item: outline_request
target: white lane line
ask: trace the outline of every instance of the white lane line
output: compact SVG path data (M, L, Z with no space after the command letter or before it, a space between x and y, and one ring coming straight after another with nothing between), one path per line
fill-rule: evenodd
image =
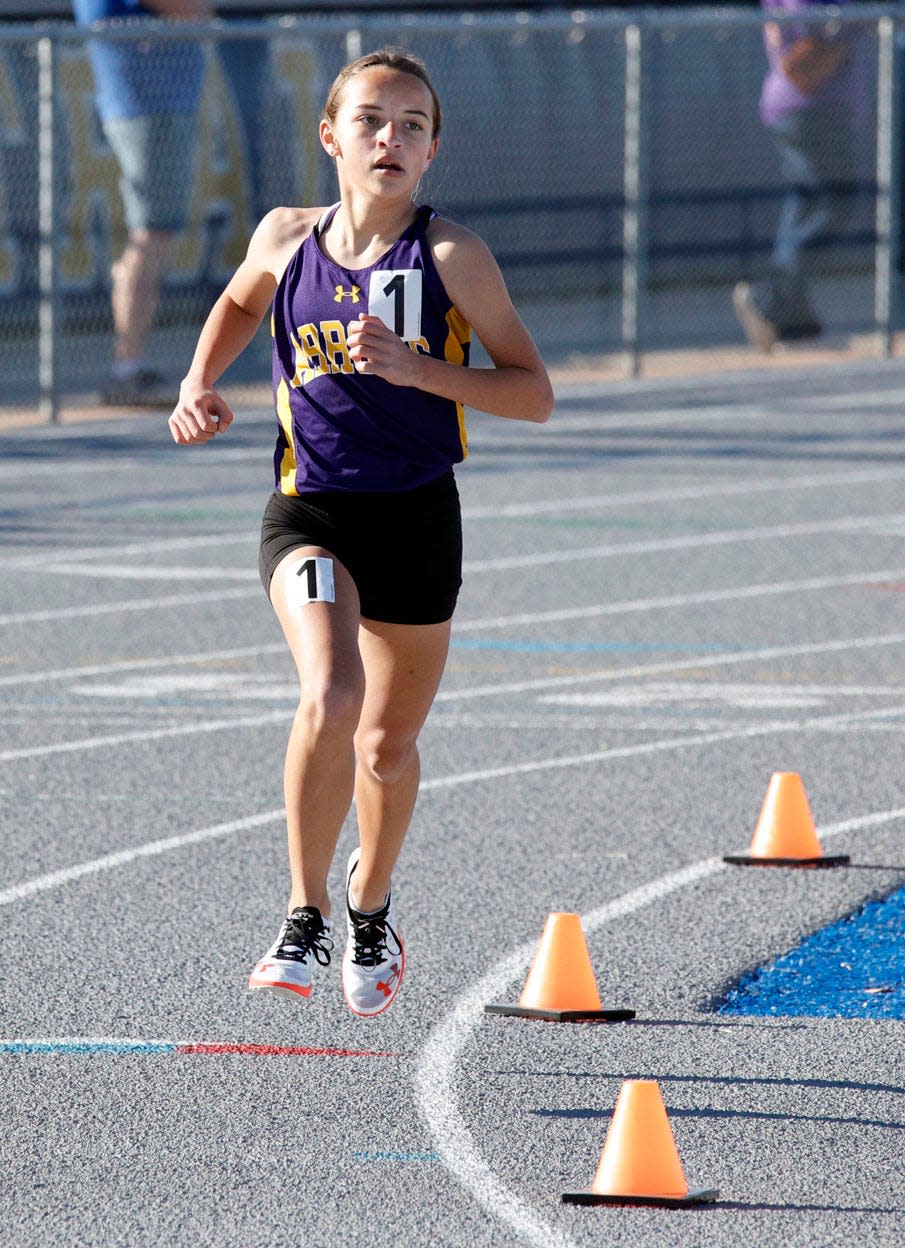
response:
M660 538L634 542L611 543L574 549L562 548L488 560L463 563L463 573L472 574L587 559L600 559L642 554L653 554L731 544L800 537L826 533L872 531L879 525L905 521L905 514L877 514L868 516L848 516L829 521L690 533L672 538Z
M95 558L100 559L111 559L131 555L194 549L233 543L257 541L257 531L250 526L240 530L232 530L181 538L158 539L115 546L102 546L78 547L60 552L58 546L54 544L54 557L57 564L63 559L76 561ZM41 551L37 551L27 555L0 559L0 569L40 570Z
M652 538L641 541L609 543L577 548L557 547L524 555L463 562L463 572L470 575L580 560L612 558L760 541L795 538L827 533L867 531L875 536L900 536L897 530L890 531L888 526L905 524L905 513L880 513L875 515L842 517L835 520L729 530L694 532L670 538ZM81 563L70 560L49 563L35 560L26 568L35 574L133 580L258 580L256 569L237 569L229 567L117 564L108 562L101 565Z
M542 759L531 762L455 774L422 781L418 793L446 790L450 788L531 773L604 762L742 739L815 729L826 723L855 722L870 717L871 711L841 716L828 716L802 722L761 724L740 729L706 733L609 749L563 758ZM0 907L32 895L87 876L98 874L142 857L150 857L199 842L216 839L247 828L260 826L283 819L286 811L278 809L124 850L33 878L0 892Z
M703 669L768 659L844 651L905 643L905 633L781 647L772 647L738 653L583 673L574 675L438 692L434 702L447 702L506 693L530 692L540 689L560 688L598 681L614 681L660 673ZM255 727L281 721L286 715L285 708L265 715L224 719L197 723L191 726L145 732L133 732L116 736L92 737L74 741L0 752L0 763L99 748L112 747L134 742L241 727Z
M713 497L747 495L801 489L818 488L899 480L905 475L905 469L884 469L830 474L810 474L780 478L710 483L706 485L575 497L493 506L463 508L463 518L467 520L538 516L574 510L600 510L659 502L698 501Z
M695 671L756 661L832 653L850 649L855 650L880 646L905 644L905 632L823 642L779 646L683 660L667 661L620 668L610 668L569 675L508 682L456 690L440 690L434 702L448 702L507 693L521 693L553 688L557 689L601 681L619 681L634 677L643 678L652 675L682 671Z
M114 603L32 611L0 615L0 626L6 626L94 617L139 611L146 611L198 605L204 603L249 598L263 594L263 590L254 588L225 589L214 591L153 598L125 600Z
M185 655L175 655L81 666L59 669L50 669L44 672L32 672L0 677L0 687L27 684L44 683L51 680L74 680L97 675L103 676L125 672L142 671L186 665L208 666L239 658L252 658L273 654L288 654L285 643L270 644L224 650L214 650Z
M804 409L818 408L828 410L865 407L895 407L900 413L905 407L905 393L901 390L874 390L858 392L853 394L841 394L818 396L801 396L796 402Z
M761 402L731 407L692 407L680 409L669 407L628 412L579 412L574 415L558 415L533 436L520 427L512 431L483 432L471 442L479 450L484 445L504 448L518 440L519 445L531 444L536 437L540 442L540 449L544 450L544 443L556 442L557 435L590 432L601 434L614 433L641 438L646 434L673 426L738 425L727 434L736 442L784 448L796 440L793 434L791 439L782 420L791 414L787 411L768 411ZM800 430L808 420L813 427L820 419L820 411L798 409L795 414ZM867 442L869 436L859 431L846 431L845 447L860 446ZM716 429L706 435L712 443L728 437L724 431ZM813 446L808 444L809 454L816 458ZM807 439L807 433L801 433L798 440ZM574 450L579 453L583 448L575 446Z
M240 717L186 724L180 726L92 737L35 747L28 747L0 752L0 762L10 762L79 752L87 750L119 747L128 743L148 742L238 728L253 728L286 722L288 711L284 708L255 716Z
M523 613L482 619L454 621L454 634L525 624L545 623L623 614L715 602L741 600L763 596L815 591L852 585L868 586L877 582L905 579L905 567L828 577L816 577L793 581L761 583L720 590L630 600L543 612ZM0 626L116 614L120 612L163 609L222 600L256 597L261 591L256 588L234 588L215 591L155 598L127 600L114 603L0 615Z
M839 486L901 479L905 470L878 469L824 474L807 474L746 481L713 482L701 487L677 487L651 491L629 492L578 499L544 500L529 504L510 504L499 507L463 507L464 520L494 519L500 516L531 516L582 508L607 509L661 502L705 499L710 497L733 496ZM116 559L130 555L201 548L257 540L257 530L251 526L238 530L219 531L215 534L199 534L189 537L162 539L126 543L118 546L94 546L76 547L63 552L63 558L78 562L87 559ZM0 558L0 568L33 569L37 560L36 554Z
M867 586L878 581L893 581L905 576L905 567L838 576L808 578L803 580L762 583L732 588L650 598L644 598L551 611L515 614L487 619L468 620L454 624L454 633L509 627L520 624L536 624L634 613L719 602L744 600L757 597L816 591L849 586Z
M504 995L511 984L524 975L536 948L536 941L526 942L494 965L480 980L458 997L451 1010L433 1031L422 1049L414 1077L417 1107L445 1164L465 1189L491 1216L509 1225L518 1236L539 1248L578 1248L572 1241L504 1185L483 1159L466 1126L456 1093L458 1061L484 1018L483 1005ZM711 857L664 875L601 906L582 917L583 930L589 935L616 919L632 915L682 889L727 869L720 857ZM819 829L821 839L905 819L905 807L844 820Z
M250 816L211 827L147 843L39 876L0 891L0 906L6 906L34 895L86 877L99 874L144 858L155 856L188 846L224 837L242 831L267 825L285 818L285 811L281 809Z
M107 563L100 565L70 562L40 563L33 570L41 574L50 573L61 576L88 577L98 579L186 581L259 581L259 574L256 568L213 567L204 565L136 565Z

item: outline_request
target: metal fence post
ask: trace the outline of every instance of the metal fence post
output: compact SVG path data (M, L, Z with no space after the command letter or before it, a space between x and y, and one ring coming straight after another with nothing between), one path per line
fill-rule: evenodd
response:
M59 396L56 343L60 331L58 255L58 199L55 163L56 144L55 121L56 68L56 49L53 37L43 36L37 44L38 82L38 169L39 283L39 340L38 344L40 413L45 422L56 423L59 419Z
M646 100L644 86L644 26L633 21L625 27L625 100L622 323L622 342L625 372L633 378L640 374L640 357L644 325L643 304L647 286L648 190L646 171L647 150L645 127Z
M898 266L901 199L899 191L899 95L900 89L896 43L896 24L893 17L887 16L878 20L878 79L876 177L877 182L875 272L875 320L879 353L888 358L893 354L896 282Z

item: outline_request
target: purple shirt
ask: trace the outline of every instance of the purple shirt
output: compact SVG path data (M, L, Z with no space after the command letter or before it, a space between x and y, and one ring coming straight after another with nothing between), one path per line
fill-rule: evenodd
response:
M349 357L346 335L348 323L371 309L407 340L409 348L460 365L468 365L471 329L452 303L437 272L425 233L434 211L422 205L415 220L376 264L352 271L336 264L322 249L318 238L336 210L332 209L294 254L279 284L273 303L273 386L279 434L274 459L276 489L288 496L320 491L403 491L438 479L467 454L463 407L458 403L414 388L397 386L375 375L357 373ZM384 313L376 311L374 300L379 300Z
M855 63L854 51L851 47L859 28L851 24L842 25L831 38L844 41L850 48L848 57L837 70L812 93L806 94L794 85L782 70L781 59L788 49L799 39L808 34L827 37L825 22L784 23L766 27L764 37L769 69L762 88L760 103L760 115L765 124L770 125L797 111L824 105L845 109L852 114L860 112L862 101L862 84ZM815 7L826 7L818 0L761 0L761 7L768 16L774 13L804 13ZM837 0L840 7L846 0Z

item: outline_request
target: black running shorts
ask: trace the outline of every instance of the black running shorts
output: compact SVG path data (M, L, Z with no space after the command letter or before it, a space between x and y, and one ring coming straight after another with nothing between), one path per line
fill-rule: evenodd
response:
M388 493L326 492L289 496L274 491L266 506L262 522L259 569L267 595L276 565L293 549L311 545L324 548L348 570L359 591L361 616L384 623L434 624L452 617L461 583L462 537L459 497L452 470L439 479L409 491Z

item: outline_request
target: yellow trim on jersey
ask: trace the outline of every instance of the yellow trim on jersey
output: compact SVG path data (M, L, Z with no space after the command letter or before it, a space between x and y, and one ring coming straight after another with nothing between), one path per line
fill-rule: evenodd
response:
M446 315L446 320L449 330L444 347L444 356L447 362L463 365L465 357L464 346L471 342L471 327L458 310L452 305ZM457 401L456 407L460 442L464 458L468 457L468 439L463 405Z
M289 398L289 390L285 379L281 379L277 388L276 401L276 412L285 436L287 444L280 463L280 493L296 497L298 493L296 481L297 463L292 426L292 415Z

